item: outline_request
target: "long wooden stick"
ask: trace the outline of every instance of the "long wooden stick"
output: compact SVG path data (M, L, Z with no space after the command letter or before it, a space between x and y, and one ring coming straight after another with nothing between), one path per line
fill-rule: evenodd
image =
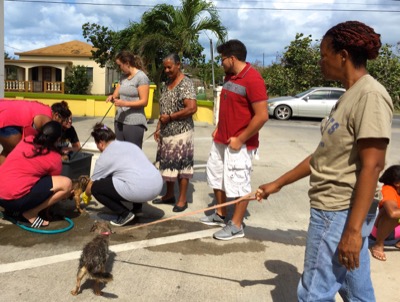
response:
M124 232L130 230L136 229L165 222L166 221L177 219L183 217L190 216L199 213L215 209L224 207L241 202L246 201L256 200L255 193L254 191L254 193L250 193L244 196L239 198L232 201L202 209L196 210L191 212L183 213L170 217L144 224L140 225L138 225L128 228L123 229L117 232L118 233Z

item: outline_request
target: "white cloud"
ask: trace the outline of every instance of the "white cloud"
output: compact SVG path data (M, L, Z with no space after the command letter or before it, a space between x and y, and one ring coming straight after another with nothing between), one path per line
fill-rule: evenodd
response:
M400 1L380 1L374 0L359 2L355 4L342 4L346 1L319 0L295 1L249 1L226 0L224 1L213 1L217 8L223 24L228 30L228 37L242 40L248 48L248 60L252 62L264 60L267 65L294 40L296 33L311 34L313 39L320 39L325 32L332 26L340 22L348 20L358 20L371 26L381 35L383 43L396 44L400 39L398 28L400 21ZM84 41L81 27L85 22L96 23L114 30L120 30L126 28L130 22L139 22L142 14L151 8L136 5L154 5L162 3L167 3L176 6L180 4L179 0L147 0L136 1L130 6L120 5L133 2L124 0L76 0L76 2L92 3L97 5L78 5L5 1L5 50L10 53L30 50L76 39ZM201 42L204 48L206 56L210 58L209 37L213 39L215 45L217 41L214 35L207 33L201 35ZM350 9L359 11L322 11L300 10L283 10L282 9ZM391 12L366 12L362 10L380 10L390 10ZM113 5L102 6L101 3Z

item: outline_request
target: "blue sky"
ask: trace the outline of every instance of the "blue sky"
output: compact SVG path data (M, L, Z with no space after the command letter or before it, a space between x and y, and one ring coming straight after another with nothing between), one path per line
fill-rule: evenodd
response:
M381 1L342 0L338 1L314 0L297 1L249 0L221 0L212 1L218 10L222 23L228 30L228 39L238 39L244 42L248 50L248 61L266 65L270 64L295 37L296 33L311 35L313 39L320 39L325 32L332 26L340 22L350 20L357 20L372 26L377 32L381 34L382 42L396 45L400 40L399 26L400 22L400 1L389 0ZM5 51L11 55L17 52L27 51L73 40L85 41L82 35L82 24L87 22L100 24L114 30L120 30L127 27L130 22L139 22L142 14L153 6L162 3L167 3L178 6L181 2L174 0L163 1L159 0L51 0L4 0ZM200 42L205 49L206 56L210 58L210 38L216 45L216 38L210 31L200 35Z

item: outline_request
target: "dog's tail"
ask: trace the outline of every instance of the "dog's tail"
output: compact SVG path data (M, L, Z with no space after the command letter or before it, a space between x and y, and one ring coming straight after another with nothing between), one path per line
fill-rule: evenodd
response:
M111 273L105 272L96 272L94 273L90 273L91 277L95 279L102 282L109 282L113 280L113 275Z

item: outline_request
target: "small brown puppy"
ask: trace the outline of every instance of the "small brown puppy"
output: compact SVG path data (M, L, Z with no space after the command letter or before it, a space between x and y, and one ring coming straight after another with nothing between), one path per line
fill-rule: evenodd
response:
M70 199L74 199L75 203L76 209L79 213L83 213L85 211L80 207L81 199L81 195L86 189L90 181L90 177L87 175L80 175L78 179L74 179L72 180L73 194L72 192Z
M81 208L80 204L81 202L81 195L86 189L91 180L89 176L87 175L82 175L77 179L73 179L72 182L72 187L73 191L72 191L70 196L69 199L73 199L75 202L75 211L77 211L81 214L85 212L85 210ZM52 215L51 210L52 206L51 206L46 209L44 214L46 218L46 219L50 220L52 219Z
M77 295L79 292L82 279L88 273L90 278L95 279L94 290L95 295L103 295L98 283L102 282L106 283L112 281L113 277L111 273L105 272L105 267L109 252L109 237L111 233L111 228L109 223L105 221L95 221L91 229L91 232L96 232L98 235L84 247L81 255L78 269L76 287L71 292L72 295Z

